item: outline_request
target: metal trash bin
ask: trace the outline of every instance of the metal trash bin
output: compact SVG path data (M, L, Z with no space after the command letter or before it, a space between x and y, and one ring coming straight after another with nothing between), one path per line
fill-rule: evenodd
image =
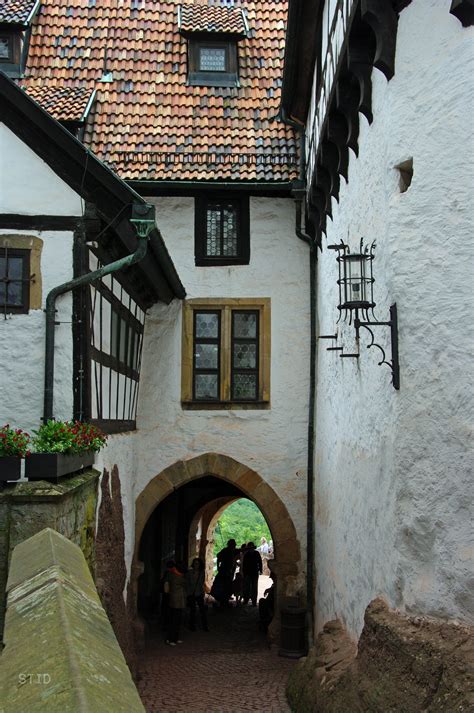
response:
M281 609L281 646L279 650L279 655L284 657L293 658L299 658L307 654L306 619L307 609L294 606L286 606Z

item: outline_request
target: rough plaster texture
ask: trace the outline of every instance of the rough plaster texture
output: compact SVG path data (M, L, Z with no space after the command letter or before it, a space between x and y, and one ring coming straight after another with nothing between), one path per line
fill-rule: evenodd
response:
M466 29L449 13L450 2L416 0L400 14L395 75L389 84L378 70L373 70L373 125L360 116L359 159L351 154L348 185L341 181L340 201L333 201L333 222L328 221L328 232L319 261L317 302L320 334L334 334L337 315L336 255L325 247L342 239L355 249L361 236L378 242L374 264L376 313L379 320L387 319L390 304L397 301L399 317L401 391L394 391L387 366L377 366L379 351L366 349L368 334L361 337L361 359L341 360L320 342L317 377L316 509L317 629L327 620L340 618L355 637L361 632L365 607L375 596L385 595L391 605L413 613L470 621L473 616L473 560L469 549L472 521L472 451L468 450L472 415L468 346L472 341L472 212L470 201L472 174L465 153L472 144L471 127L467 117L474 98L472 28ZM399 175L394 166L413 156L413 181L406 193L399 192ZM338 342L350 353L355 346L353 326L338 324ZM376 337L386 348L389 330L376 328Z
M27 314L14 314L0 319L0 424L8 423L30 431L40 425L43 412L44 380L45 321L44 308L47 294L55 286L73 278L72 257L73 236L71 232L55 231L28 231L43 240L42 263L42 310L32 310ZM57 299L57 321L61 323L56 326L55 359L55 396L54 405L56 418L71 419L73 408L72 345L72 296L68 294ZM15 231L0 230L0 234L14 235ZM27 232L23 230L17 233L24 236Z
M18 546L13 555L8 584L8 604L5 634L5 649L0 660L2 668L2 709L11 713L49 711L68 712L85 711L107 713L145 713L107 616L101 604L85 560L79 548L54 530L47 528Z
M272 314L271 410L186 411L181 408L181 303L175 300L170 306L156 305L151 309L146 322L136 437L115 436L100 457L103 467L119 464L126 522L126 560L129 568L134 536L132 508L135 500L152 478L177 461L212 451L228 455L254 470L269 483L286 505L295 525L302 548L305 543L306 475L309 345L308 248L295 237L293 201L286 199L252 198L250 203L251 219L251 260L248 266L218 267L194 267L194 202L192 198L161 198L153 200L157 207L157 220L173 260L177 266L188 297L270 297ZM133 468L133 457L137 462L132 494L122 459Z
M6 126L0 122L0 213L35 215L49 215L82 216L81 199L44 161Z

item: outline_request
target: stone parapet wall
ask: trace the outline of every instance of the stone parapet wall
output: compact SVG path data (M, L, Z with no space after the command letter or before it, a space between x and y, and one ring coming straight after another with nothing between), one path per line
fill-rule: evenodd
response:
M473 682L474 644L473 631L463 626L429 619L408 617L389 609L381 599L376 599L366 608L364 628L357 647L338 620L327 623L318 637L308 656L300 660L290 676L287 691L293 713L376 713L398 712L409 713L464 713L474 710L474 686Z
M91 468L82 473L63 478L57 483L42 481L22 482L6 486L0 493L0 640L3 629L4 601L8 567L12 552L15 546L47 527L51 527L62 534L80 547L92 574L95 569L95 538L98 472Z
M42 712L87 711L105 713L144 713L144 709L109 621L98 596L88 565L80 548L54 530L47 528L15 547L10 568L7 589L8 602L5 625L5 648L0 660L1 676L0 699L9 713Z

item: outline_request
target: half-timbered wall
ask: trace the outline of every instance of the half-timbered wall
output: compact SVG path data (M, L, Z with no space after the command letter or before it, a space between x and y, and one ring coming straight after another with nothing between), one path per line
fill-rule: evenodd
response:
M315 75L308 119L307 143L306 154L308 158L307 165L307 173L308 183L310 183L315 169L316 154L324 124L327 118L331 99L335 91L335 79L343 59L345 46L344 42L357 5L357 0L327 0L324 6L322 16L321 50L316 60ZM319 83L315 80L320 77Z
M91 419L108 431L129 430L135 427L145 315L145 313L133 299L112 273L90 286L90 361ZM90 251L89 265L91 272L101 266L96 256Z

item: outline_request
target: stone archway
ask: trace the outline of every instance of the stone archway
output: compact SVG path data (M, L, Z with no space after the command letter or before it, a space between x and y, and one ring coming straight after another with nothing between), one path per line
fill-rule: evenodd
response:
M273 536L275 557L272 563L272 568L277 578L277 609L285 597L297 594L301 555L300 546L294 525L283 502L272 488L256 471L230 457L214 453L207 453L185 460L180 460L166 468L152 479L136 499L135 542L130 584L136 613L136 602L137 580L144 568L138 557L141 537L145 526L150 516L158 505L170 494L190 481L208 476L213 476L231 483L242 491L243 495L254 501L266 519Z

